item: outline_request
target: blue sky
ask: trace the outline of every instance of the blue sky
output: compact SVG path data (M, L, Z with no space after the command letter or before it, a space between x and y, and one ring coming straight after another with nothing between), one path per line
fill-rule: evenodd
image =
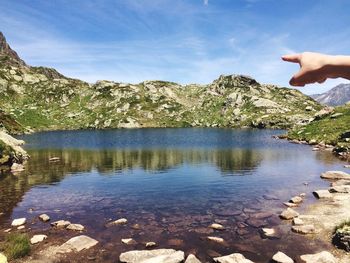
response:
M334 54L350 54L350 1L344 0L323 1L309 0L102 0L98 1L82 0L16 0L0 0L0 29L5 35L10 44L28 64L53 67L68 76L75 77L91 82L102 79L134 83L152 79L168 80L183 83L210 83L221 74L243 74L252 76L260 82L288 86L289 79L299 66L280 61L280 56L287 53L313 51ZM300 90L308 94L322 92L340 83L349 82L341 79L315 85L308 86Z

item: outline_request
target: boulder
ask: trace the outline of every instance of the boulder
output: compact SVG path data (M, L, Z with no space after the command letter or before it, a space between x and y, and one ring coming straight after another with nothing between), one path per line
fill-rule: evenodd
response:
M200 263L202 262L198 259L192 254L190 254L187 258L185 262L186 263Z
M300 256L302 262L307 263L337 263L337 261L335 257L330 253L326 251L322 251L322 252L314 254L308 254Z
M319 199L330 199L332 198L332 194L327 190L317 190L312 193Z
M341 179L346 180L350 180L350 175L348 173L341 171L328 171L326 172L321 174L321 178L326 179L330 179L337 180Z
M68 253L74 251L79 252L83 250L88 249L98 244L98 241L89 237L84 235L79 235L81 236L77 236L70 239L62 245L60 246L59 251L61 253Z
M292 259L282 252L278 251L272 258L273 262L280 263L294 263L294 261Z
M173 249L158 249L154 250L135 250L126 252L121 254L119 258L120 262L131 263L179 263L183 261L184 261L184 252L182 251L177 251Z
M300 234L311 234L315 233L315 229L314 225L296 225L292 226L292 231Z
M11 226L17 227L25 224L26 222L26 218L17 218L19 219L14 219L11 224Z
M288 219L293 219L295 217L299 216L299 213L294 210L290 208L287 208L287 209L283 211L280 215L281 218L283 219L290 220Z
M226 256L218 257L214 258L214 261L220 263L254 263L254 262L250 260L245 258L242 254L238 253L234 253Z
M47 236L45 235L39 234L41 235L35 235L31 238L30 242L32 243L30 244L36 244L41 242L47 238Z

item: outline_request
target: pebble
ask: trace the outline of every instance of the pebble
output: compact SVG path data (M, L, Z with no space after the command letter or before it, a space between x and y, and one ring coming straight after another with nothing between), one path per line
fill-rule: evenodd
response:
M16 226L14 227L24 225L26 222L26 218L17 218L19 219L14 219L12 222L11 226Z
M157 246L158 245L154 242L148 242L145 244L146 248L153 247Z

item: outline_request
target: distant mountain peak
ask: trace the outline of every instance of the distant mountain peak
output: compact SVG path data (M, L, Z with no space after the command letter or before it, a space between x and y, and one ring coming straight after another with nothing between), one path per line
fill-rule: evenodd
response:
M336 86L330 90L324 93L311 95L311 97L320 103L323 104L331 106L336 106L343 105L349 102L350 102L350 83L348 84L340 84Z
M26 64L18 55L9 45L7 42L5 37L1 31L0 32L0 63L3 63L7 65L14 66L26 66Z

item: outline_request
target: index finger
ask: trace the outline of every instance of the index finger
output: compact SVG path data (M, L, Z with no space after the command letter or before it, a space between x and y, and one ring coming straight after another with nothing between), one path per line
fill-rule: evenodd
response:
M300 63L301 58L301 54L289 54L291 55L286 55L282 56L282 60L295 63Z

